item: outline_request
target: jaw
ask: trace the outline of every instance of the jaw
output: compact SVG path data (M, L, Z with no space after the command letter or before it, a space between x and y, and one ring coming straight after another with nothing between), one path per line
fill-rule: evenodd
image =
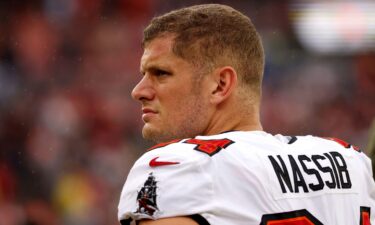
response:
M157 124L152 123L148 122L150 123L145 123L145 124L142 130L142 134L144 139L157 143L161 143L169 141L175 139L177 139L176 135L173 134L173 130L165 129L165 127L171 127L164 124L163 125L165 126L157 126Z
M171 110L159 111L156 117L154 117L145 123L142 132L144 138L159 143L176 139L193 138L199 135L204 135L207 128L210 122L211 110L209 107L208 102L203 99L200 94L192 93L188 98L184 97L184 104L174 102L176 103L164 107Z
M142 130L142 135L144 139L159 143L159 141L157 139L158 135L159 137L158 133L160 133L156 127L151 124L149 123L151 122L146 122L143 127Z
M165 142L177 139L194 138L195 136L203 134L203 129L201 129L203 124L201 119L191 114L191 117L187 118L182 121L169 121L169 123L158 124L154 123L145 123L145 124L142 130L142 134L144 139L159 143Z

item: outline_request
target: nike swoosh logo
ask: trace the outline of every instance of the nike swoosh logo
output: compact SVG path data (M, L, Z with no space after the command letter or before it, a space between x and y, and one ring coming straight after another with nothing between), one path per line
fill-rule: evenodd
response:
M168 165L172 165L179 164L179 162L163 161L158 161L156 160L160 157L156 157L154 158L149 162L149 166L151 167L155 167Z

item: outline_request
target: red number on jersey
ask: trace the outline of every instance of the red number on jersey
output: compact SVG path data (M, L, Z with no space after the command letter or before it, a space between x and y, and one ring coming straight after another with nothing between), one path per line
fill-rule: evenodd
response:
M299 210L295 211L280 213L263 215L262 218L260 225L323 225L322 223L306 210L304 208L303 210Z
M370 220L370 208L368 207L360 207L360 213L361 211L360 218L360 225L371 225Z
M262 219L260 225L322 225L322 223L305 209L301 210L300 210L288 212L272 214L267 214L262 216ZM360 225L371 225L370 220L370 208L368 207L362 207L364 206L360 207Z
M217 153L221 150L224 149L230 145L234 143L234 141L227 139L219 139L209 140L193 139L189 139L185 141L184 142L184 143L193 144L197 145L196 146L194 149L205 153L211 156Z

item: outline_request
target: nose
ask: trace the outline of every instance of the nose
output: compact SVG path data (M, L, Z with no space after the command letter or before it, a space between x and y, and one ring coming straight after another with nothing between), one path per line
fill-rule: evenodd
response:
M151 81L150 80L146 74L133 89L131 94L133 99L141 101L147 100L151 100L154 98L155 92L152 87Z

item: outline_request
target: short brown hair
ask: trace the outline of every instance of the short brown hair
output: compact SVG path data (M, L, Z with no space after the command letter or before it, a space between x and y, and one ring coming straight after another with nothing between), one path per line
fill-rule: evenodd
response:
M228 6L217 4L206 4L193 6L172 11L153 19L148 27L145 28L144 33L143 46L154 39L165 34L171 34L175 35L173 51L176 55L181 57L190 62L204 68L212 69L219 66L231 66L236 70L244 84L250 85L253 91L260 92L264 66L264 53L262 44L259 35L251 21L248 17L236 10Z

